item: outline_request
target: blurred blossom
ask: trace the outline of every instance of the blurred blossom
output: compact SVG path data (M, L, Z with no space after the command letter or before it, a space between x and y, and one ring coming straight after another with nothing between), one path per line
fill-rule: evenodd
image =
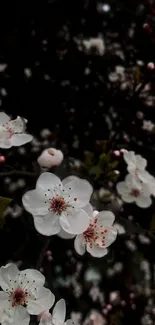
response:
M92 268L88 268L85 272L84 277L86 282L88 282L97 283L101 281L101 275L98 271L97 269Z
M90 50L94 49L92 48L96 49L97 53L102 56L103 54L104 56L105 50L105 46L104 39L102 38L91 38L87 40L83 40L82 43L84 46L84 47L89 54Z
M140 234L138 235L139 241L143 244L147 244L147 245L151 243L151 240L146 236L142 234Z
M60 165L63 160L64 157L62 151L54 148L47 148L49 149L45 149L38 158L37 160L39 165L42 167L52 168L52 167Z
M115 227L119 235L120 234L124 234L126 231L124 227L120 224L118 223L114 223L113 227L114 225L114 229Z
M153 62L149 62L147 65L147 68L151 70L154 70L155 66Z
M148 131L152 131L155 126L151 121L147 120L143 120L143 124L142 129Z
M79 312L71 312L71 318L74 324L79 325L81 325L82 314Z
M100 292L99 287L95 286L91 288L89 292L89 294L91 297L93 301L97 301L100 295Z
M137 250L137 246L136 245L133 241L129 240L125 242L127 247L128 247L129 250L133 252Z
M118 291L114 291L110 293L109 297L109 301L110 303L115 305L116 304L120 302L120 295Z
M89 315L90 316L87 316L83 323L83 325L106 325L107 323L107 322L103 315L98 312L99 311L92 310Z

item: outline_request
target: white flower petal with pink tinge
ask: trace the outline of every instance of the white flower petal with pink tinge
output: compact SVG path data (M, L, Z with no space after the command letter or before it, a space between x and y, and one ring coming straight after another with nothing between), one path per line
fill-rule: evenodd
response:
M37 160L39 165L42 167L50 168L56 166L60 165L63 160L64 157L62 151L58 150L54 148L47 148L49 149L45 149L38 158Z
M88 216L85 211L81 209L82 210L75 211L74 214L70 215L61 215L60 218L60 224L63 229L67 232L71 234L79 234L83 232L88 228L89 224L89 220Z
M41 234L46 235L44 236L49 236L54 235L59 233L61 228L60 225L59 220L59 216L54 213L51 212L53 211L49 211L46 215L42 216L36 215L34 217L34 225L37 231Z

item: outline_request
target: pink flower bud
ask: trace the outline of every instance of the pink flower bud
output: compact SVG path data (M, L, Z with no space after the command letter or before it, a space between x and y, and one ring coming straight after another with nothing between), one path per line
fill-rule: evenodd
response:
M120 151L118 150L114 150L113 152L116 157L119 157L120 155Z
M51 317L51 313L50 315L49 311L45 311L43 312L38 315L37 316L37 321L41 321L40 320L43 316L43 319L47 320Z
M155 66L153 62L149 62L147 65L147 68L150 70L154 70Z
M56 166L60 165L64 157L62 152L61 151L54 148L48 148L47 150L46 148L38 158L37 160L39 165L42 167L50 168Z
M47 258L47 259L50 263L53 259L51 255L50 254Z
M47 256L51 256L52 252L49 250L47 250L46 253Z
M4 163L6 160L5 156L0 156L0 163Z

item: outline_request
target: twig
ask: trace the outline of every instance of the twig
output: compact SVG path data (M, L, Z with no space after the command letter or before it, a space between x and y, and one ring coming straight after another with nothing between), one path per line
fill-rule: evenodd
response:
M19 176L17 175L21 176L36 177L38 176L38 173L25 171L15 170L11 170L13 171L1 172L0 173L0 177L2 178L8 176L12 176L16 175Z
M45 238L44 243L44 244L40 253L37 263L36 269L39 270L41 266L44 256L45 253L49 245L51 237L49 236L47 237L43 237Z

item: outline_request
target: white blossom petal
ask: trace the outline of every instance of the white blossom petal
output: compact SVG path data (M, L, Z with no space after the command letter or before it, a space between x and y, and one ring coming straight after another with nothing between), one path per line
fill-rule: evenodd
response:
M37 315L46 310L48 310L53 306L55 299L55 297L53 293L48 289L44 287L38 290L36 294L36 300L34 299L33 298L28 300L27 309L29 313L29 314L33 315Z
M147 164L147 160L139 155L136 155L136 164L139 170L144 170L146 168Z
M124 151L123 156L124 159L127 164L131 164L135 165L136 159L135 160L135 155L134 151Z
M83 209L87 214L89 217L90 218L92 219L93 209L92 205L91 204L87 204Z
M52 325L53 324L52 321L52 315L48 312L44 312L41 317L39 324L40 325Z
M74 325L74 322L70 319L69 319L63 324L66 325Z
M15 309L13 320L13 324L12 322L11 325L29 325L30 320L30 316L27 311L25 307L19 306L13 309Z
M60 232L58 234L59 237L63 239L71 239L75 237L75 234L70 234L65 231L61 228Z
M135 202L135 198L136 199L133 195L127 194L123 194L122 197L122 199L124 202L131 203Z
M84 255L84 254L86 250L86 245L85 240L83 235L81 234L82 235L77 235L74 241L74 245L76 252L80 255Z
M74 175L71 175L67 177L62 180L62 182L63 186L69 183L73 180L77 180L78 182L79 179L80 178Z
M84 210L81 209L76 211L75 210L74 214L70 215L61 215L60 218L60 224L63 229L67 232L73 234L78 234L82 233L88 228L89 224L89 220L88 216Z
M7 123L10 119L10 118L6 113L2 112L0 112L0 126L1 126Z
M51 211L49 211L46 215L42 216L36 215L34 217L34 224L37 231L42 234L46 236L49 236L54 235L59 233L61 228L60 226L59 219L59 215L57 215Z
M66 306L65 301L64 299L60 299L56 304L53 310L52 317L53 315L52 319L53 317L53 323L56 324L64 324L65 319L66 315Z
M93 244L92 249L88 243L87 245L87 250L93 257L97 257L100 258L104 256L108 253L108 250L105 248L98 247L94 245Z
M60 189L62 186L62 184L59 178L54 174L47 172L44 173L42 173L39 177L36 184L36 188L44 192L48 190L49 189L53 188L55 186L59 186L60 183Z
M115 215L110 211L102 211L98 213L96 217L97 217L98 222L96 223L99 225L103 224L104 227L107 227L112 225L115 219Z
M129 191L125 182L123 181L118 183L117 182L116 188L119 194L122 195L126 193L128 193L128 191Z
M149 196L145 196L141 195L137 198L136 199L136 203L139 207L144 208L148 208L152 203L152 201L150 197Z
M25 193L22 198L22 202L26 210L27 211L33 215L43 215L47 214L48 210L48 204L45 203L46 199L46 197L40 194L43 194L36 191L38 190L30 190Z
M11 139L10 137L10 141L12 145L13 146L20 146L25 144L31 141L32 141L33 137L32 135L26 134L22 133L24 134L16 134L12 135Z
M19 271L15 264L10 263L6 265L1 267L0 270L0 285L1 287L4 291L9 290L12 285L12 280L14 280L17 276Z
M33 269L24 269L26 270L20 271L21 276L24 276L22 275L26 276L26 280L29 280L30 282L30 283L34 281L35 279L35 286L40 287L38 286L43 286L45 282L45 278L43 274L37 270Z
M24 133L26 126L26 121L25 119L20 117L21 116L17 116L17 118L13 120L10 120L9 124L8 125L14 132L15 133Z
M77 180L75 179L65 185L64 186L64 190L69 191L69 188L71 188L71 191L70 191L73 198L76 198L75 205L76 208L80 208L84 207L88 204L93 191L93 189L91 185L87 180L83 179L79 179Z
M8 294L6 292L0 291L0 310L3 308L7 308L9 304L8 299Z
M104 239L105 243L105 246L108 247L115 241L117 236L117 232L116 228L115 228L111 226L112 227L108 227L107 230L107 232L105 236L105 241Z

